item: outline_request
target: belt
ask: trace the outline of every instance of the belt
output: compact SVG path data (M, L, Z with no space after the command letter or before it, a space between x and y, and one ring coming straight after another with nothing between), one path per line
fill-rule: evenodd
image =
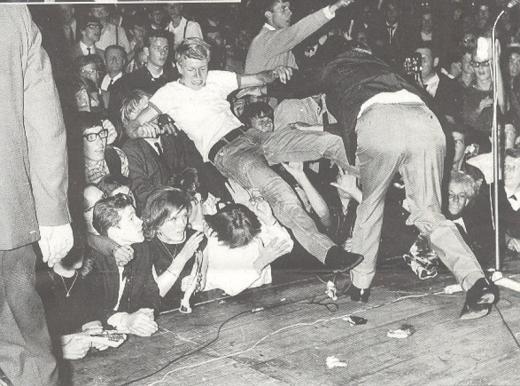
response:
M213 145L208 154L208 158L212 163L216 155L223 147L231 142L243 134L245 134L244 125L233 130L228 133Z

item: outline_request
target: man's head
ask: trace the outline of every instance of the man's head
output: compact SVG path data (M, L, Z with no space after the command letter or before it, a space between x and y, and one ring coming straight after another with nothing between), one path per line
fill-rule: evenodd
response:
M416 49L415 52L421 55L421 75L423 80L427 80L433 75L435 74L435 69L439 63L439 57L435 53L431 45L424 45Z
M449 184L448 203L449 218L456 218L460 216L464 208L468 206L468 205L475 196L478 190L478 186L474 179L466 173L458 171L452 171Z
M392 0L390 0L386 2L384 9L384 13L385 21L390 25L392 25L399 21L400 11L399 7L396 1Z
M110 15L110 10L107 4L97 4L90 7L90 15L97 19L98 20L103 24L107 22Z
M86 16L88 17L83 17L78 20L78 27L81 33L81 41L88 46L92 46L95 43L99 41L101 34L102 25L97 19L91 16Z
M169 17L173 20L182 17L183 8L183 4L173 3L168 3L165 5L165 9Z
M73 21L75 12L75 9L73 5L69 4L58 4L59 9L61 17L63 24L69 24Z
M107 73L112 77L122 72L125 66L126 62L126 53L122 47L118 45L111 45L106 48L104 53L105 57L106 69Z
M145 46L144 51L147 58L147 63L153 65L159 69L163 68L168 58L169 48L169 36L167 32L162 30L151 30L145 42Z
M264 15L268 24L277 29L285 28L291 25L292 12L290 8L290 1L278 0L266 0L263 9Z
M156 6L152 6L148 14L148 17L152 27L158 28L162 28L164 26L165 16L164 8L162 6L158 5Z
M421 31L425 33L431 33L433 29L433 16L431 12L427 11L422 13L421 18Z
M100 70L99 63L103 60L97 55L88 55L84 56L80 56L75 60L74 65L77 74L82 78L91 80L96 86L99 86L100 76Z
M520 48L516 47L512 47L508 52L508 63L509 75L511 79L519 76L520 74Z
M210 46L200 38L187 38L178 47L175 56L179 73L181 77L180 82L189 88L196 90L200 89L206 85L206 83L208 72L208 65L210 57Z
M148 106L148 102L151 95L144 92L143 90L135 89L128 93L124 98L122 102L121 110L121 120L125 128L129 122L137 118L140 113Z
M516 148L506 149L504 173L504 185L510 192L514 192L518 193L520 190L520 148Z
M482 29L487 28L489 24L491 14L490 5L486 0L482 0L478 6L477 9L476 20L478 29Z
M452 124L451 131L454 144L454 153L453 164L458 166L462 159L463 159L468 141L467 141L469 134L468 129L461 123Z
M93 217L93 225L99 234L107 237L121 245L129 245L144 241L142 221L136 214L131 198L123 194L118 194L114 196L105 198L97 202L94 208Z
M101 119L97 114L89 112L79 112L77 115L77 124L78 128L81 132L82 137L83 151L85 159L93 162L105 160L105 151L108 134L108 130L104 127Z
M273 114L273 110L267 103L263 102L255 102L247 105L244 109L241 119L247 126L264 132L271 132L274 130L274 126L273 122L274 118Z

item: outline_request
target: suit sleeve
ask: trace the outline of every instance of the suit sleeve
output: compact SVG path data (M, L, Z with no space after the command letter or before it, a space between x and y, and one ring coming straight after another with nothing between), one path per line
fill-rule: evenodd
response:
M26 8L27 36L26 66L24 70L24 123L27 139L31 183L36 206L37 217L39 225L52 226L65 224L71 222L67 204L68 173L66 143L66 133L57 91L52 75L51 65L47 54L41 46L41 33L31 19Z

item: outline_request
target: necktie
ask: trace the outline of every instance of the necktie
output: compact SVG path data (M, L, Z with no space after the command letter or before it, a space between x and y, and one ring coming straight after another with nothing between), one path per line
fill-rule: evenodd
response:
M113 78L110 78L110 81L107 87L107 91L108 91L114 82Z
M514 194L510 196L509 195L509 199L514 201L518 201L518 197L517 199L516 194Z
M87 47L88 53L88 55L91 55L92 54L91 47Z
M389 37L389 44L391 45L392 43L395 30L395 26L388 26L387 29L388 29Z

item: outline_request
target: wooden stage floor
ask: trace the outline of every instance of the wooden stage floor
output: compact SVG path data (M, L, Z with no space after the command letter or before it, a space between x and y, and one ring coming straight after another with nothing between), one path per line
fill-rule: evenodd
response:
M486 318L462 322L458 317L464 301L464 293L439 294L446 285L456 283L447 272L427 281L419 281L400 260L386 262L379 269L369 304L355 303L345 296L339 298L336 312L329 311L325 306L310 303L313 297L324 299L325 285L313 274L280 270L274 272L274 279L277 284L249 291L233 298L216 298L194 307L193 314L185 315L175 311L162 315L158 320L161 329L151 338L130 337L120 348L94 354L73 364L73 385L121 385L152 373L173 360L165 369L150 377L130 384L141 385L370 385L455 385L520 385L520 350L514 337L520 338L520 295L502 288L498 306ZM386 332L403 324L412 325L417 332L405 339L388 338ZM507 263L504 271L510 277L520 279L520 261ZM352 326L341 318L351 314L369 319L366 325ZM327 368L326 359L331 355L346 363L346 367ZM207 347L196 350L215 338L222 323L234 315L221 329L219 338ZM264 306L260 312L250 311Z

